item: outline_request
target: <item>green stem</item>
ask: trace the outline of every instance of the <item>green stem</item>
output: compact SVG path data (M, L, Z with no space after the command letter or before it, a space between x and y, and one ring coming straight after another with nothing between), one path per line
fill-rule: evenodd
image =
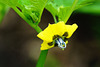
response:
M38 26L37 25L33 28L38 32L36 33L39 33L43 30Z
M23 14L23 13L19 11L17 7L13 7L14 10L16 10L14 11L18 13L20 17L24 19L27 23L39 33L42 31L40 27L39 26L34 24L33 22L28 20Z
M79 0L74 0L74 1L70 10L69 9L68 15L67 15L65 20L63 21L66 23L74 10L75 7L78 1Z
M57 24L57 20L55 16L53 16L55 24L56 22Z
M20 12L20 10L16 7L12 7L17 14L28 23L31 22L22 14L24 13Z
M34 25L36 24L30 21L24 16L22 12L19 11L17 7L13 7L14 10L16 10L14 11L18 13L20 17L24 19L27 23L39 33L43 30L37 25ZM48 51L49 50L42 50L38 61L36 67L44 67L44 65Z
M42 50L40 54L40 56L37 63L36 67L44 67L45 62L48 51L49 50Z

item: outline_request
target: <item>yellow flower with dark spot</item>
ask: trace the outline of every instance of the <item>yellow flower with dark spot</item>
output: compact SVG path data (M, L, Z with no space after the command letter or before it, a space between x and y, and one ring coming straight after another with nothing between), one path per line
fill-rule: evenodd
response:
M46 50L51 48L55 46L58 46L63 49L65 48L67 43L68 43L68 38L70 38L74 32L78 27L77 24L69 25L64 25L66 24L62 21L61 21L56 24L49 24L49 25L44 31L40 32L37 36L44 41L43 42L41 45L41 50Z

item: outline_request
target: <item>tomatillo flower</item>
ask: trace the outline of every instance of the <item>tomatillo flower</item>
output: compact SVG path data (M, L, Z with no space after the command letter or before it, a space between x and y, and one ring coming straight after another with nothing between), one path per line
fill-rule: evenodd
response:
M46 50L56 46L60 47L62 49L66 48L66 44L68 44L68 38L70 38L74 32L78 27L77 24L69 25L64 25L66 24L62 21L59 22L55 24L49 24L49 25L44 31L40 32L37 36L44 41L43 42L41 45L41 49L40 47L41 50Z

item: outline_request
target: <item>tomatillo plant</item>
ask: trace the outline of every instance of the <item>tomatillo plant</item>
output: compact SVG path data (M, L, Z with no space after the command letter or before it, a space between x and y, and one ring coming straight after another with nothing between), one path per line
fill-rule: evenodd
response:
M67 47L68 40L78 27L77 24L69 25L64 24L67 22L73 11L77 9L86 5L91 4L92 0L0 0L0 4L1 3L8 5L11 8L15 10L16 14L17 12L19 16L23 19L33 28L39 33L37 36L44 41L43 42L41 45L41 53L38 61L36 67L44 67L44 65L48 51L48 49L52 48L53 47L57 46L63 50ZM55 24L49 24L49 25L43 32L42 30L38 25L40 22L41 18L44 8L48 10L52 15L54 19ZM1 12L4 9L0 9L0 14ZM3 8L3 6L0 6L0 8ZM3 13L2 18L4 15ZM58 20L56 18L57 16ZM0 15L1 18L1 14Z

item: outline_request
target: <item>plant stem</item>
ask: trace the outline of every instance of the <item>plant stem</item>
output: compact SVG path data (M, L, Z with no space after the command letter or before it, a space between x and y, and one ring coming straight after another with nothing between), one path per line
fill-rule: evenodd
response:
M56 22L57 24L57 20L55 16L53 16L55 24Z
M49 50L42 50L40 54L40 56L37 63L36 67L44 67L45 62L48 51Z
M16 7L12 7L17 14L28 23L31 22L22 14L24 13L20 12L20 10Z
M74 10L75 7L78 1L79 0L74 0L74 1L70 10L69 9L68 15L67 15L65 20L63 21L66 23Z
M42 31L40 27L37 25L36 25L32 22L27 19L23 14L23 13L19 11L17 7L13 7L14 10L16 10L14 11L18 13L20 17L24 19L27 23L39 33Z
M24 16L22 12L19 11L17 7L13 7L14 10L16 10L14 11L18 13L20 17L24 19L27 23L39 33L43 30L37 25L34 25L36 24L30 21ZM44 67L44 65L48 51L49 50L42 50L38 61L36 67Z
M33 28L38 32L36 33L39 33L43 30L38 26L37 25Z

